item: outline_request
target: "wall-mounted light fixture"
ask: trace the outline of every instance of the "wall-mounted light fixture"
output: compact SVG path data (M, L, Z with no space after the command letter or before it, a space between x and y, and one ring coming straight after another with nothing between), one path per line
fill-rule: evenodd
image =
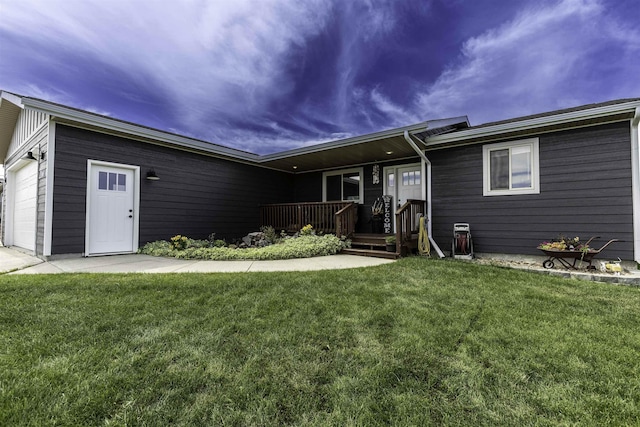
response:
M22 157L23 160L36 161L37 159L33 156L33 152L32 151L28 151L26 155Z
M35 161L38 159L34 156L34 152L41 160L45 160L45 152L39 152L39 155L38 152L39 150L36 148L31 151L28 151L26 155L22 157L22 160Z
M160 179L153 168L152 168L148 170L146 174L146 179L148 180L155 181L160 180Z

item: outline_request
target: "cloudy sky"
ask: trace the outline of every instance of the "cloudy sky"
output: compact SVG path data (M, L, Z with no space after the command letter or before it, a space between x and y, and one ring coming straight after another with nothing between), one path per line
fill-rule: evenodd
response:
M637 0L186 0L0 0L0 89L47 100L253 152L267 153L439 118L466 115L475 124L618 98L640 97L640 35Z

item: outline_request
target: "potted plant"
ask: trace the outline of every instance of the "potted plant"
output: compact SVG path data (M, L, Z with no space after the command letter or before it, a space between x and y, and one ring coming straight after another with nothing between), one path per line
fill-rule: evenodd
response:
M388 252L396 252L396 244L397 240L395 235L390 236L385 237L386 249Z

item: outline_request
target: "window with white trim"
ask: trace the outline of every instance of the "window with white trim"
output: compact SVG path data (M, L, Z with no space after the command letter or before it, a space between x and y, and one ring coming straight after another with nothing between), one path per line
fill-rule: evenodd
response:
M526 194L539 194L539 142L537 138L503 143L491 144L483 146L483 196L491 196Z
M363 168L350 169L326 172L323 173L323 201L348 201L361 203L363 199L364 188L363 177Z

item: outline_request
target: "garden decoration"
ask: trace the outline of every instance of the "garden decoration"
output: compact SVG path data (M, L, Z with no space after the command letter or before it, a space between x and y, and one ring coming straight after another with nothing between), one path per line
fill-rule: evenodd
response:
M555 266L554 260L558 262L566 269L570 269L577 270L583 261L588 263L587 270L596 270L592 263L592 259L596 256L603 250L612 243L619 240L615 239L610 240L599 249L595 249L589 246L593 240L600 237L596 236L590 238L586 243L582 244L577 236L572 239L561 237L556 241L552 242L543 242L537 248L544 252L549 258L543 262L543 267L549 269ZM579 260L580 264L576 265Z

